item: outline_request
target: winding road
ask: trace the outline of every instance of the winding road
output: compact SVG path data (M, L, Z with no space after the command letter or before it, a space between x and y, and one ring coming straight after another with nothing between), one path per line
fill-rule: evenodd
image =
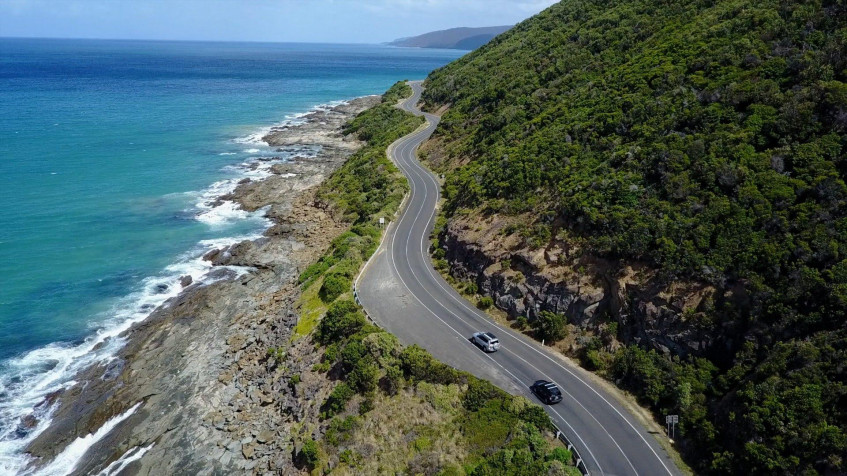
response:
M435 177L417 161L416 150L435 130L440 117L421 112L417 107L422 91L421 82L411 82L414 94L399 105L402 109L427 118L426 126L394 143L389 150L391 158L407 177L411 187L411 193L398 220L390 225L382 244L364 270L357 283L358 297L372 319L407 344L418 344L441 361L490 381L512 394L523 395L540 404L527 388L537 379L554 381L562 389L564 400L555 406L543 405L555 423L574 445L590 474L617 475L678 475L682 473L656 439L665 436L652 434L613 397L592 381L586 371L572 365L527 337L498 325L462 297L433 269L428 252L440 189ZM485 354L467 340L476 331L491 331L500 339L502 348L497 353Z

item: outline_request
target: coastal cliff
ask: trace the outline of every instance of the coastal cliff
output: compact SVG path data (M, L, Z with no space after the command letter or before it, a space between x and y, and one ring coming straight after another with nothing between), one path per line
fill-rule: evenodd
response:
M691 282L669 282L661 279L656 271L642 263L621 264L615 261L578 253L574 250L552 243L546 247L534 249L524 246L522 237L507 232L510 223L516 222L513 218L493 216L477 217L465 215L452 218L437 238L449 267L449 274L461 281L472 283L482 296L491 296L494 306L506 312L511 319L522 317L532 322L542 310L565 316L574 327L593 335L602 335L615 321L621 343L639 344L665 354L705 356L726 347L733 337L730 333L717 333L704 327L697 319L716 291L712 286ZM570 352L576 351L579 346L570 342L561 349Z

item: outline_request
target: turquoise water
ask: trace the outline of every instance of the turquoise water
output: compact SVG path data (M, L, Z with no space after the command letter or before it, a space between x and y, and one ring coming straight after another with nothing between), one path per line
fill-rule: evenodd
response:
M260 233L266 224L260 213L251 215L227 208L211 209L204 204L246 173L239 165L274 151L255 141L258 132L317 105L383 91L398 79L419 78L462 54L454 51L405 49L380 46L0 39L0 238L0 468L11 468L15 452L33 435L16 431L17 421L48 391L62 386L69 373L111 349L93 351L94 344L105 339L115 347L121 343L112 337L130 321L142 319L153 306L179 290L174 280L186 273L200 278L208 269L196 258L212 245ZM304 153L293 149L282 156Z

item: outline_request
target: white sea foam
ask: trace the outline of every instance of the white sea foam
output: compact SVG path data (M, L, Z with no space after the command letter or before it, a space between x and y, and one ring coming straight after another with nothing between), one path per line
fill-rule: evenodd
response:
M246 136L233 139L232 142L239 144L257 144L265 146L267 145L263 139L266 135L270 133L273 127L274 126L268 126L262 128L256 132L250 134Z
M122 334L133 325L144 320L155 310L182 291L181 276L191 276L192 282L207 285L228 277L224 274L209 276L214 266L201 258L208 250L229 246L247 239L259 238L259 233L201 241L193 250L181 255L176 262L168 266L158 275L145 278L136 291L117 301L106 317L101 316L91 336L78 344L54 343L5 362L0 375L0 474L20 474L30 461L20 452L48 427L54 408L43 403L46 395L70 387L77 383L72 378L78 372L96 363L107 364L127 340ZM249 268L230 266L230 277L239 277L249 272ZM25 418L34 418L37 423L32 429L21 425Z
M261 152L261 150L257 148L249 148L251 149L246 149L242 152L249 154L257 154Z
M0 474L33 474L27 467L31 461L22 451L49 426L55 406L47 403L47 395L75 386L74 375L95 364L107 365L126 342L125 332L182 292L181 277L190 275L193 285L207 285L219 280L242 276L251 270L243 267L225 267L230 273L211 273L213 266L201 257L212 249L226 247L245 240L259 238L262 232L257 233L203 240L156 275L143 279L133 292L116 301L108 312L92 317L92 334L82 341L53 343L0 363ZM229 224L250 220L255 221L254 230L265 230L271 222L264 217L264 209L249 214L231 201L219 200L221 196L233 192L241 179L261 180L270 176L273 165L296 157L315 157L321 148L301 146L279 149L271 149L261 140L272 128L265 128L255 133L232 142L257 145L250 149L265 150L273 154L274 158L254 158L225 168L230 177L214 183L205 190L188 194L197 197L193 213L197 220L225 233ZM56 458L36 474L66 474L76 465L87 449L129 416L136 407L114 418L95 433L75 441ZM140 458L150 447L128 451L117 466L107 468L109 474L117 474L127 465ZM287 117L284 125L297 124L307 113ZM344 102L340 101L314 108L328 109ZM296 174L283 174L289 178Z
M62 476L70 474L76 467L82 459L86 452L95 444L104 438L110 432L122 422L128 418L137 410L141 403L138 403L125 412L109 420L95 432L82 437L79 437L71 443L47 465L32 473L35 476Z
M233 152L223 152L218 154L218 155L223 156L228 156L237 155L237 153Z
M263 146L268 145L264 142L263 138L269 134L275 129L299 125L305 122L305 117L315 112L323 112L328 111L338 106L349 103L349 100L339 100L313 106L308 112L292 114L285 116L284 120L274 125L263 127L252 133L245 136L233 139L232 142L240 144L257 144Z
M127 466L133 462L138 460L154 446L154 443L153 443L145 447L136 447L129 450L117 460L113 462L97 475L99 476L116 476L122 472Z
M238 204L230 200L221 200L220 197L230 194L236 189L240 181L246 178L255 181L263 180L272 175L273 166L291 159L293 157L316 157L320 151L320 147L310 146L301 146L297 147L283 148L276 150L274 158L256 158L225 167L224 170L232 175L232 178L216 182L200 193L195 205L196 211L195 216L197 220L213 227L227 226L237 221L244 220L260 220L261 213L257 212L249 213L241 208ZM288 178L292 177L296 174L287 173L282 176Z

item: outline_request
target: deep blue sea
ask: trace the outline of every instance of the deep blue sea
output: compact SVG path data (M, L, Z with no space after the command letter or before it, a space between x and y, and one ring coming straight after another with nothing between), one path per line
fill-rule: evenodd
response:
M212 246L260 234L267 224L260 213L248 214L229 206L212 208L207 204L248 173L242 165L273 152L257 139L269 128L318 106L363 95L381 93L397 80L418 78L460 56L462 52L355 45L341 45L0 39L0 338L0 473L15 470L21 459L17 453L35 432L22 432L17 424L47 392L63 387L73 371L95 359L105 358L121 341L112 337L179 290L178 277L188 274L200 280L209 269L198 257ZM282 154L304 154L310 151L292 150Z

